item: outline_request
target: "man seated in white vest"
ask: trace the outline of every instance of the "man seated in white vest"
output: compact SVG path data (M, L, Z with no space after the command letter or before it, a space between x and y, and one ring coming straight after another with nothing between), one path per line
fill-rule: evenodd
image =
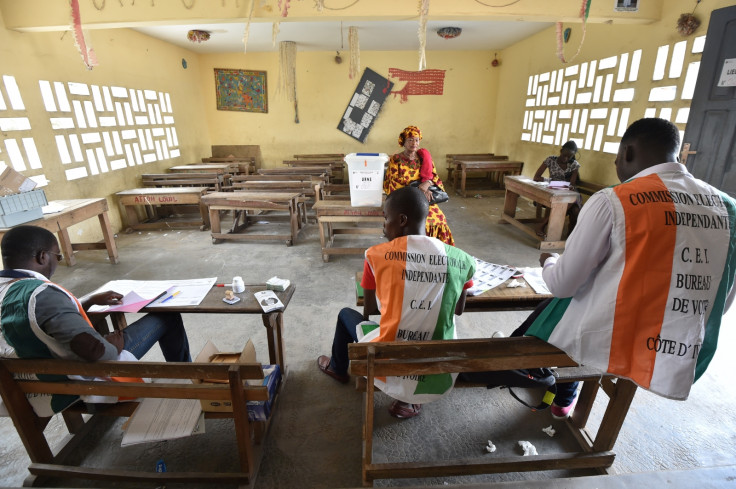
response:
M116 331L103 337L95 330L85 312L92 305L115 305L122 299L122 295L109 291L90 296L82 302L60 286L49 281L63 257L55 236L47 230L39 227L24 225L13 228L3 236L0 247L5 268L0 274L0 357L53 358L90 361L117 360L121 354L130 353L129 360L139 359L158 341L166 361L191 362L188 339L179 313L157 313L144 316L121 331ZM39 416L49 416L64 409L76 400L78 396L55 395L44 398L35 396L29 400Z
M682 400L688 397L692 384L703 374L715 352L722 317L736 295L736 200L692 175L677 157L680 144L678 128L666 119L648 118L635 121L623 135L615 162L618 179L623 183L596 192L582 208L577 226L566 242L564 255L541 253L544 280L555 298L539 307L515 333L536 336L562 349L575 361L633 381L641 387L668 398ZM575 405L577 383L558 384L558 395L551 409L553 416L567 418Z
M339 313L332 345L332 356L321 355L318 359L318 369L342 383L348 383L348 344L354 342L456 339L454 317L464 312L466 291L471 285L476 263L472 256L435 238L427 236L425 223L429 207L427 199L420 189L406 186L393 192L385 200L383 229L388 242L371 247L366 252L361 286L364 290L364 314L349 308L343 308ZM451 390L456 376L452 374L422 375L417 378L387 377L385 382L376 378L376 386L388 395L396 399L389 408L390 415L399 418L409 418L420 414L421 404L435 400ZM370 315L381 313L380 325L368 321Z

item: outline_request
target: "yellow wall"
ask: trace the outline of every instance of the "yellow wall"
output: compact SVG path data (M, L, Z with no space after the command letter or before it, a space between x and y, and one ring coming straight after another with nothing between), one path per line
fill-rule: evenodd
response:
M639 77L635 85L636 95L631 104L630 123L644 116L645 109L649 106L663 106L646 102L658 46L674 43L684 39L675 29L678 16L684 12L691 12L695 4L692 0L667 0L661 21L646 26L589 24L583 47L579 56L566 65L560 62L556 55L556 31L553 27L514 45L499 54L501 60L496 120L491 149L500 154L509 154L515 159L525 161L524 174L533 175L545 157L558 152L559 148L553 145L521 141L520 136L523 123L528 77L537 74L588 61L595 60L643 48ZM581 150L581 178L604 184L618 183L613 163L616 155L590 150ZM705 35L710 17L710 10L732 5L734 1L724 0L703 1L695 13L703 23L691 37ZM566 55L569 59L576 51L583 27L579 24L564 24L572 29L571 41L564 46ZM675 102L668 105L679 104L687 107L687 102Z
M170 166L196 161L210 151L209 135L203 128L203 100L198 56L190 52L127 29L92 31L89 35L100 64L91 71L86 69L76 48L71 33L19 33L0 27L0 75L15 76L26 108L26 114L4 112L6 117L28 116L31 123L31 133L23 132L22 137L33 136L43 166L43 170L30 170L22 172L28 176L44 173L51 183L44 189L48 199L107 197L113 229L117 230L122 227L114 192L140 186L138 174L162 172ZM39 89L38 80L82 83L169 92L181 153L180 157L113 171L72 181L66 179L49 120ZM75 241L102 239L96 220L89 220L72 231ZM188 69L182 69L182 57L188 60ZM7 155L2 152L0 158L10 165ZM10 137L19 137L20 133L5 133Z
M298 52L296 77L299 124L294 122L294 108L281 94L277 94L279 68L278 53L253 53L203 56L201 62L201 72L211 144L260 144L265 167L281 166L284 159L290 159L296 153L326 153L381 152L392 154L399 150L397 136L406 125L417 125L423 132L423 146L430 150L441 176L445 176L445 153L486 152L489 146L489 135L493 132L498 71L490 66L491 54L483 51L443 51L427 53L428 67L446 70L443 95L409 96L407 102L401 104L400 97L388 96L363 145L336 128L357 86L360 75L354 79L348 78L349 52L343 52L344 62L339 65L334 62L335 52ZM267 70L269 112L265 114L216 110L213 68ZM367 67L386 78L390 67L416 72L418 61L417 52L360 52L361 72ZM406 82L391 79L396 83L394 90L400 90Z

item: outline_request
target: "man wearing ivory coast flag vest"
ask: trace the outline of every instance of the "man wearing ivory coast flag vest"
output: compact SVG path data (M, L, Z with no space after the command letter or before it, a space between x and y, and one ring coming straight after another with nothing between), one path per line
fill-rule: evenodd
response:
M389 242L371 247L366 251L363 275L361 285L364 289L364 314L345 307L339 313L330 357L323 355L318 358L318 367L324 373L343 383L348 383L348 344L357 341L417 341L455 338L454 314L462 314L465 304L466 290L471 287L475 266L474 258L457 248L425 235L425 223L428 212L428 202L422 191L414 187L404 187L389 194L384 206L384 233ZM390 414L398 418L409 418L420 414L421 404L438 399L451 390L457 374L437 374L407 377L388 377L375 380L376 386L388 395L396 399L389 408ZM369 315L381 313L380 325L368 321Z
M715 352L722 316L734 300L736 267L736 200L690 174L677 158L680 141L677 126L663 119L649 118L635 121L623 135L615 163L620 184L599 191L583 206L576 229L567 240L564 255L544 253L540 257L544 279L555 298L541 307L515 332L539 337L560 348L577 362L629 379L642 387L667 398L683 400L688 397L692 384L703 374ZM552 415L567 417L574 406L576 384L558 385L558 397L552 407Z

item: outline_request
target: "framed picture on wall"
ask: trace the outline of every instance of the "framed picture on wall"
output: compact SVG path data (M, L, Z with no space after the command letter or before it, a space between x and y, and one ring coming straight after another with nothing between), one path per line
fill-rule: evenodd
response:
M263 113L268 113L267 86L267 76L265 71L230 69L214 69L215 75L217 110L239 111Z

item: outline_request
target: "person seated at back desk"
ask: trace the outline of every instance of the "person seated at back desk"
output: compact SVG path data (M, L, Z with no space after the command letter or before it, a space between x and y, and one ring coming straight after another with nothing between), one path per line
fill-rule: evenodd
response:
M5 268L0 274L0 356L26 358L54 358L70 360L100 361L120 359L131 360L139 359L158 341L166 361L191 362L188 339L179 313L163 313L149 314L137 320L121 331L116 331L103 337L92 326L85 311L92 305L119 305L122 295L111 290L93 295L82 302L60 286L49 281L63 257L55 236L48 230L36 226L22 225L13 228L3 236L0 247ZM61 411L76 401L77 396L48 395L28 398L38 416L48 416Z
M318 369L342 383L348 383L348 344L352 342L455 339L454 314L462 315L465 305L466 290L471 287L475 266L473 257L459 249L426 235L426 220L429 205L424 193L416 187L403 187L390 193L385 202L383 231L389 242L371 247L365 253L364 271L361 285L364 289L364 314L346 307L339 312L332 345L332 356L321 355L318 359ZM388 395L396 399L388 410L396 418L409 418L419 415L422 403L438 399L452 388L456 376L440 374L422 376L418 379L387 377L386 382L376 379L376 386ZM371 315L381 312L380 325L362 323Z
M568 188L575 191L579 175L580 164L576 159L578 149L577 144L573 141L568 141L561 147L559 156L550 156L545 159L538 169L533 178L533 181L542 182L545 170L549 170L549 181L564 181L569 182ZM569 219L568 235L571 234L576 224L582 203L582 198L578 194L578 201L568 206L567 212ZM545 218L537 227L537 234L541 237L545 236L545 229L549 218Z

